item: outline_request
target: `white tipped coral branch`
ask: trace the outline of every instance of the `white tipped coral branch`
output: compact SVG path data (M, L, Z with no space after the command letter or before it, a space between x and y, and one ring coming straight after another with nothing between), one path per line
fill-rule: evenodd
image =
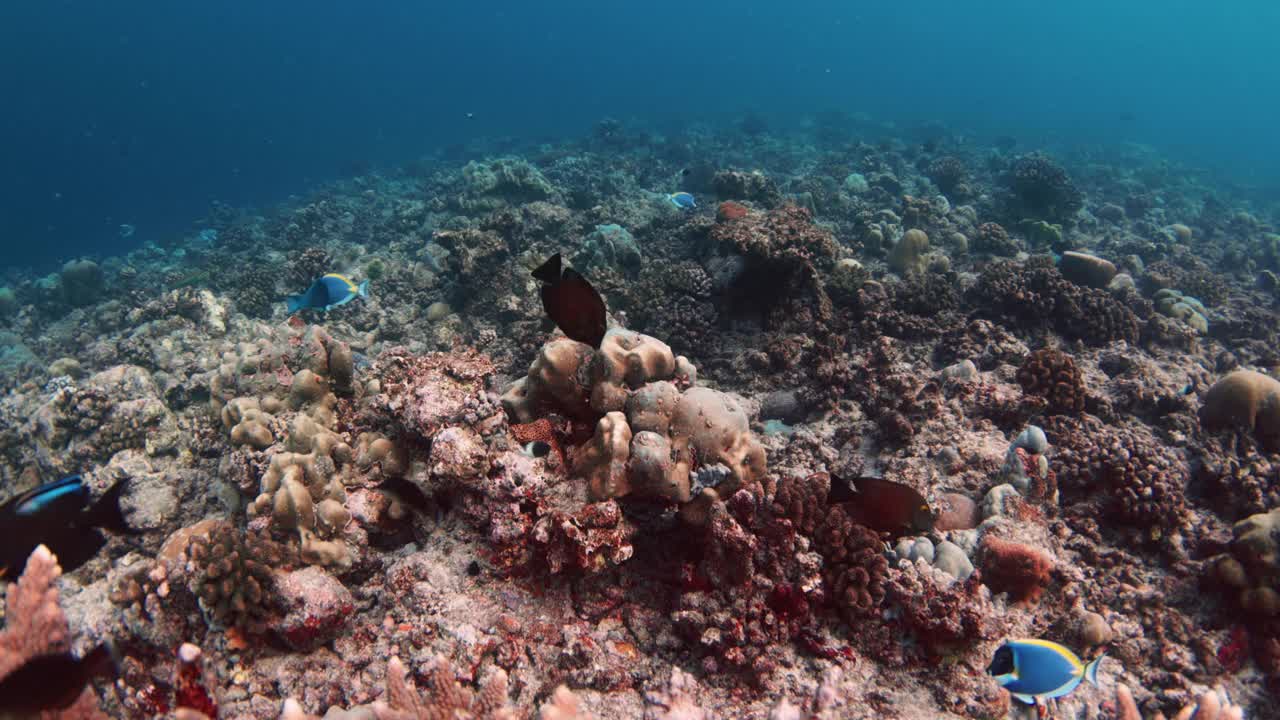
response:
M62 571L57 559L47 547L40 545L33 552L17 582L9 586L6 596L5 628L0 633L0 680L34 657L66 651L68 647L68 623L59 603L59 596L55 584ZM43 713L42 720L88 720L108 717L100 710L96 695L91 688L86 687L77 700L70 706L60 711Z
M1172 719L1174 720L1243 720L1243 709L1231 703L1219 689L1205 692L1197 701L1184 706ZM1117 715L1119 720L1144 720L1130 690L1124 684L1118 684L1116 691ZM1165 720L1163 714L1157 713L1151 720Z

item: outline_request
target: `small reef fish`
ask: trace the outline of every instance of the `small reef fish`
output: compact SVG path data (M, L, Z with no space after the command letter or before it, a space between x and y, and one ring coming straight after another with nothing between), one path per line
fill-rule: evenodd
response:
M133 237L136 231L136 227L131 224L126 223L118 225L118 234L121 239L127 239Z
M1086 664L1073 652L1060 644L1040 639L1009 640L997 650L987 670L1014 697L1027 705L1036 705L1039 701L1062 697L1070 693L1085 679L1097 687L1097 673L1105 654Z
M684 192L676 192L668 195L668 200L676 207L682 209L688 209L697 207L695 199L690 193Z
M934 514L924 497L913 488L902 483L875 477L861 477L847 481L832 475L830 492L828 498L829 503L843 505L854 521L877 531L898 534L918 534L930 532L934 527Z
M557 253L532 272L533 277L541 281L540 294L544 310L567 337L595 348L599 347L607 329L607 315L604 300L591 284L577 270L563 267L561 255Z
M346 304L358 297L368 297L368 279L358 284L339 274L327 274L316 280L303 294L288 296L287 301L288 314L293 314L304 309L327 311Z
M529 457L538 458L544 457L550 453L552 447L549 443L542 441L532 441L523 446L522 452Z
M125 522L119 503L125 480L118 481L93 506L87 507L90 497L89 489L80 475L75 475L42 485L10 499L0 506L0 530L7 536L0 553L0 576L15 578L24 570L27 558L36 547L43 543L56 555L64 571L74 571L96 555L107 541L98 528L121 534L137 534Z
M119 673L119 664L114 647L108 643L103 643L80 659L68 652L43 655L32 658L0 680L0 718L33 718L42 716L43 712L65 710L74 704L89 683L96 677L114 678Z

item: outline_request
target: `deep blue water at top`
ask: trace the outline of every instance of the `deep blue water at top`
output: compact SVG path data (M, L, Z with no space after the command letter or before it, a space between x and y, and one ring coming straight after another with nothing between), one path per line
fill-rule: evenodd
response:
M1275 128L1280 112L1280 2L1255 0L1220 3L1180 0L1077 0L1070 2L919 0L913 3L803 0L789 2L517 0L487 2L282 0L216 2L43 0L0 4L0 266L32 265L42 271L75 254L107 254L189 229L214 201L263 207L365 164L397 166L443 146L485 136L572 137L586 133L604 115L660 122L726 118L753 109L780 126L828 108L859 112L908 125L934 119L963 130L1010 134L1030 141L1142 141L1181 161L1209 166L1249 185L1280 186L1280 141ZM131 240L116 236L121 222L138 227Z

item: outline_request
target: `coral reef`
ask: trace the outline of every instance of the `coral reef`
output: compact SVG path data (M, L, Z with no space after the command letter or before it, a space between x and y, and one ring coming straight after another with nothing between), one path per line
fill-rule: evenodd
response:
M1276 535L1280 495L1277 292L1280 251L1275 208L1146 150L1015 146L946 127L906 130L835 112L789 130L761 121L660 130L606 118L581 139L475 141L410 165L335 181L277 207L247 212L216 205L193 234L67 265L44 278L12 271L0 283L0 475L10 495L79 472L95 497L126 477L121 505L134 536L111 535L98 555L58 582L66 617L54 613L51 562L40 554L13 588L1 647L75 649L115 637L124 657L114 689L96 685L78 701L119 717L521 717L1007 717L1011 700L982 670L1002 637L1041 637L1111 657L1103 683L1127 683L1146 714L1178 712L1216 684L1256 716L1273 708L1280 662ZM597 348L554 334L529 271L560 251L608 301L610 328ZM847 481L879 477L918 491L932 511L930 529L877 531ZM370 279L370 297L323 314L286 315L283 299L326 271ZM1113 711L1086 687L1059 702L1062 717L1102 717ZM696 194L697 207L676 209L667 198L676 189Z

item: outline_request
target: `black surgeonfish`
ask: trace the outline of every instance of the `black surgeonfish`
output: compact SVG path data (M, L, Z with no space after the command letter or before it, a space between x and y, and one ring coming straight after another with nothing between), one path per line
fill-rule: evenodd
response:
M114 649L110 644L103 643L80 659L68 652L43 655L32 658L0 680L0 717L36 718L46 711L65 710L75 703L87 685L96 677L114 677L119 671Z
M543 282L540 293L543 306L548 315L567 337L595 348L599 347L607 328L606 308L603 298L583 276L572 268L563 268L561 255L557 253L532 272L533 277Z
M855 522L878 531L898 535L928 533L934 529L934 514L923 496L913 488L905 484L877 477L860 477L849 482L832 475L828 503L843 505Z
M119 503L125 480L118 481L94 504L89 506L90 492L81 475L73 475L64 479L44 484L12 498L0 505L0 531L6 536L0 554L0 575L13 580L24 570L27 558L38 545L45 544L57 557L64 572L72 572L88 561L107 543L99 528L122 534L136 533L125 522Z

